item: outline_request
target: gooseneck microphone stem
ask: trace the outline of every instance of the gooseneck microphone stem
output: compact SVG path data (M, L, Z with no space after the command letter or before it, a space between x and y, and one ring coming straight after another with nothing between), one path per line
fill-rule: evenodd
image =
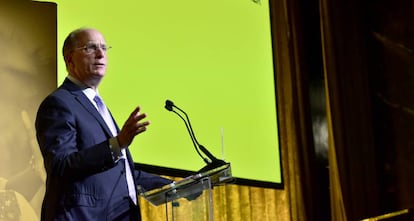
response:
M228 164L222 160L220 160L215 157L202 145L198 142L193 131L189 118L185 111L184 111L176 106L172 101L168 100L166 100L165 108L168 110L173 112L177 114L185 123L194 145L197 152L204 161L206 162L207 166L206 166L199 171L202 172L210 170L223 165ZM174 108L178 109L181 112L186 116L186 121L178 112L174 111ZM200 150L211 160L209 161L200 154L199 150Z
M199 143L196 137L192 128L190 120L188 116L185 111L184 111L178 107L174 105L172 106L174 107L180 111L185 115L187 120L186 123L187 124L188 122L189 132L192 138L196 144L199 149L205 154L206 154L208 158L212 161L219 160L215 158L204 146ZM184 118L183 120L185 121ZM206 163L208 163L207 161Z
M209 160L204 157L203 156L200 152L197 142L192 131L190 123L185 120L179 113L174 110L170 110L179 116L184 122L186 126L187 130L189 133L191 137L192 142L198 155L202 158L205 163L210 163Z

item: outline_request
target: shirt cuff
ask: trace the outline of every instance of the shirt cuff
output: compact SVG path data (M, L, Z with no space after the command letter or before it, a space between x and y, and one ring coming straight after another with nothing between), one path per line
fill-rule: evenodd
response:
M115 163L116 162L122 157L122 154L120 146L118 142L117 137L113 137L109 139L109 146L112 153L112 157Z

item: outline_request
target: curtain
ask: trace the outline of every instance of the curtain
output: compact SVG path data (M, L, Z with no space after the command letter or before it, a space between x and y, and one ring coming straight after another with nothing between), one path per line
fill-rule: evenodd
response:
M332 221L359 220L378 214L379 208L379 195L378 178L376 164L376 149L374 139L373 119L371 105L371 95L369 91L367 44L367 33L365 15L365 2L356 0L341 0L337 1L325 0L320 0L320 14L322 47L328 118L329 143L330 182Z
M213 204L214 220L217 221L240 220L247 221L265 221L286 220L290 220L289 212L286 206L287 204L287 200L283 190L270 189L229 184L222 186L213 187ZM149 220L154 221L161 220L166 220L166 205L154 206L144 199L140 197L140 203L143 220ZM183 221L206 220L206 213L197 213L199 214L203 214L203 217L195 217L192 213L191 208L195 209L189 205L190 210L184 211L176 216L176 220ZM168 209L171 210L171 205L168 205ZM189 200L187 203L192 204ZM170 215L169 220L172 220Z

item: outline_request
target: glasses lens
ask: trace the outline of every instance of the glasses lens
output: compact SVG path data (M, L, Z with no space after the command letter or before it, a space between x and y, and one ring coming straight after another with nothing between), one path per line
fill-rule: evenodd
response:
M85 52L89 54L89 53L93 53L96 52L98 46L95 44L89 44L85 46Z
M111 47L104 44L98 44L90 43L92 44L87 44L83 47L79 48L76 49L83 49L86 54L89 54L96 53L97 50L100 49L104 52L105 52L109 49L111 48Z

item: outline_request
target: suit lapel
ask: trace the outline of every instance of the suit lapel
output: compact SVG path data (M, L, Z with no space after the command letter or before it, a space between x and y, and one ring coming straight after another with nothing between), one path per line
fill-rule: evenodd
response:
M107 135L108 137L112 137L112 133L102 117L96 108L78 86L66 78L64 82L61 86L65 88L73 94L75 98L80 104L80 105L88 111L99 123ZM130 149L126 148L127 161L129 164L132 171L134 171L135 166L129 150ZM117 132L119 132L119 128L115 120L113 120L117 130ZM132 176L134 177L134 183L136 178L134 172L132 172ZM112 119L113 119L112 115L110 112Z
M79 102L81 106L87 110L99 123L107 135L109 137L113 137L112 133L102 117L96 108L82 91L83 90L66 78L64 82L61 87L64 87L72 93L77 101Z

